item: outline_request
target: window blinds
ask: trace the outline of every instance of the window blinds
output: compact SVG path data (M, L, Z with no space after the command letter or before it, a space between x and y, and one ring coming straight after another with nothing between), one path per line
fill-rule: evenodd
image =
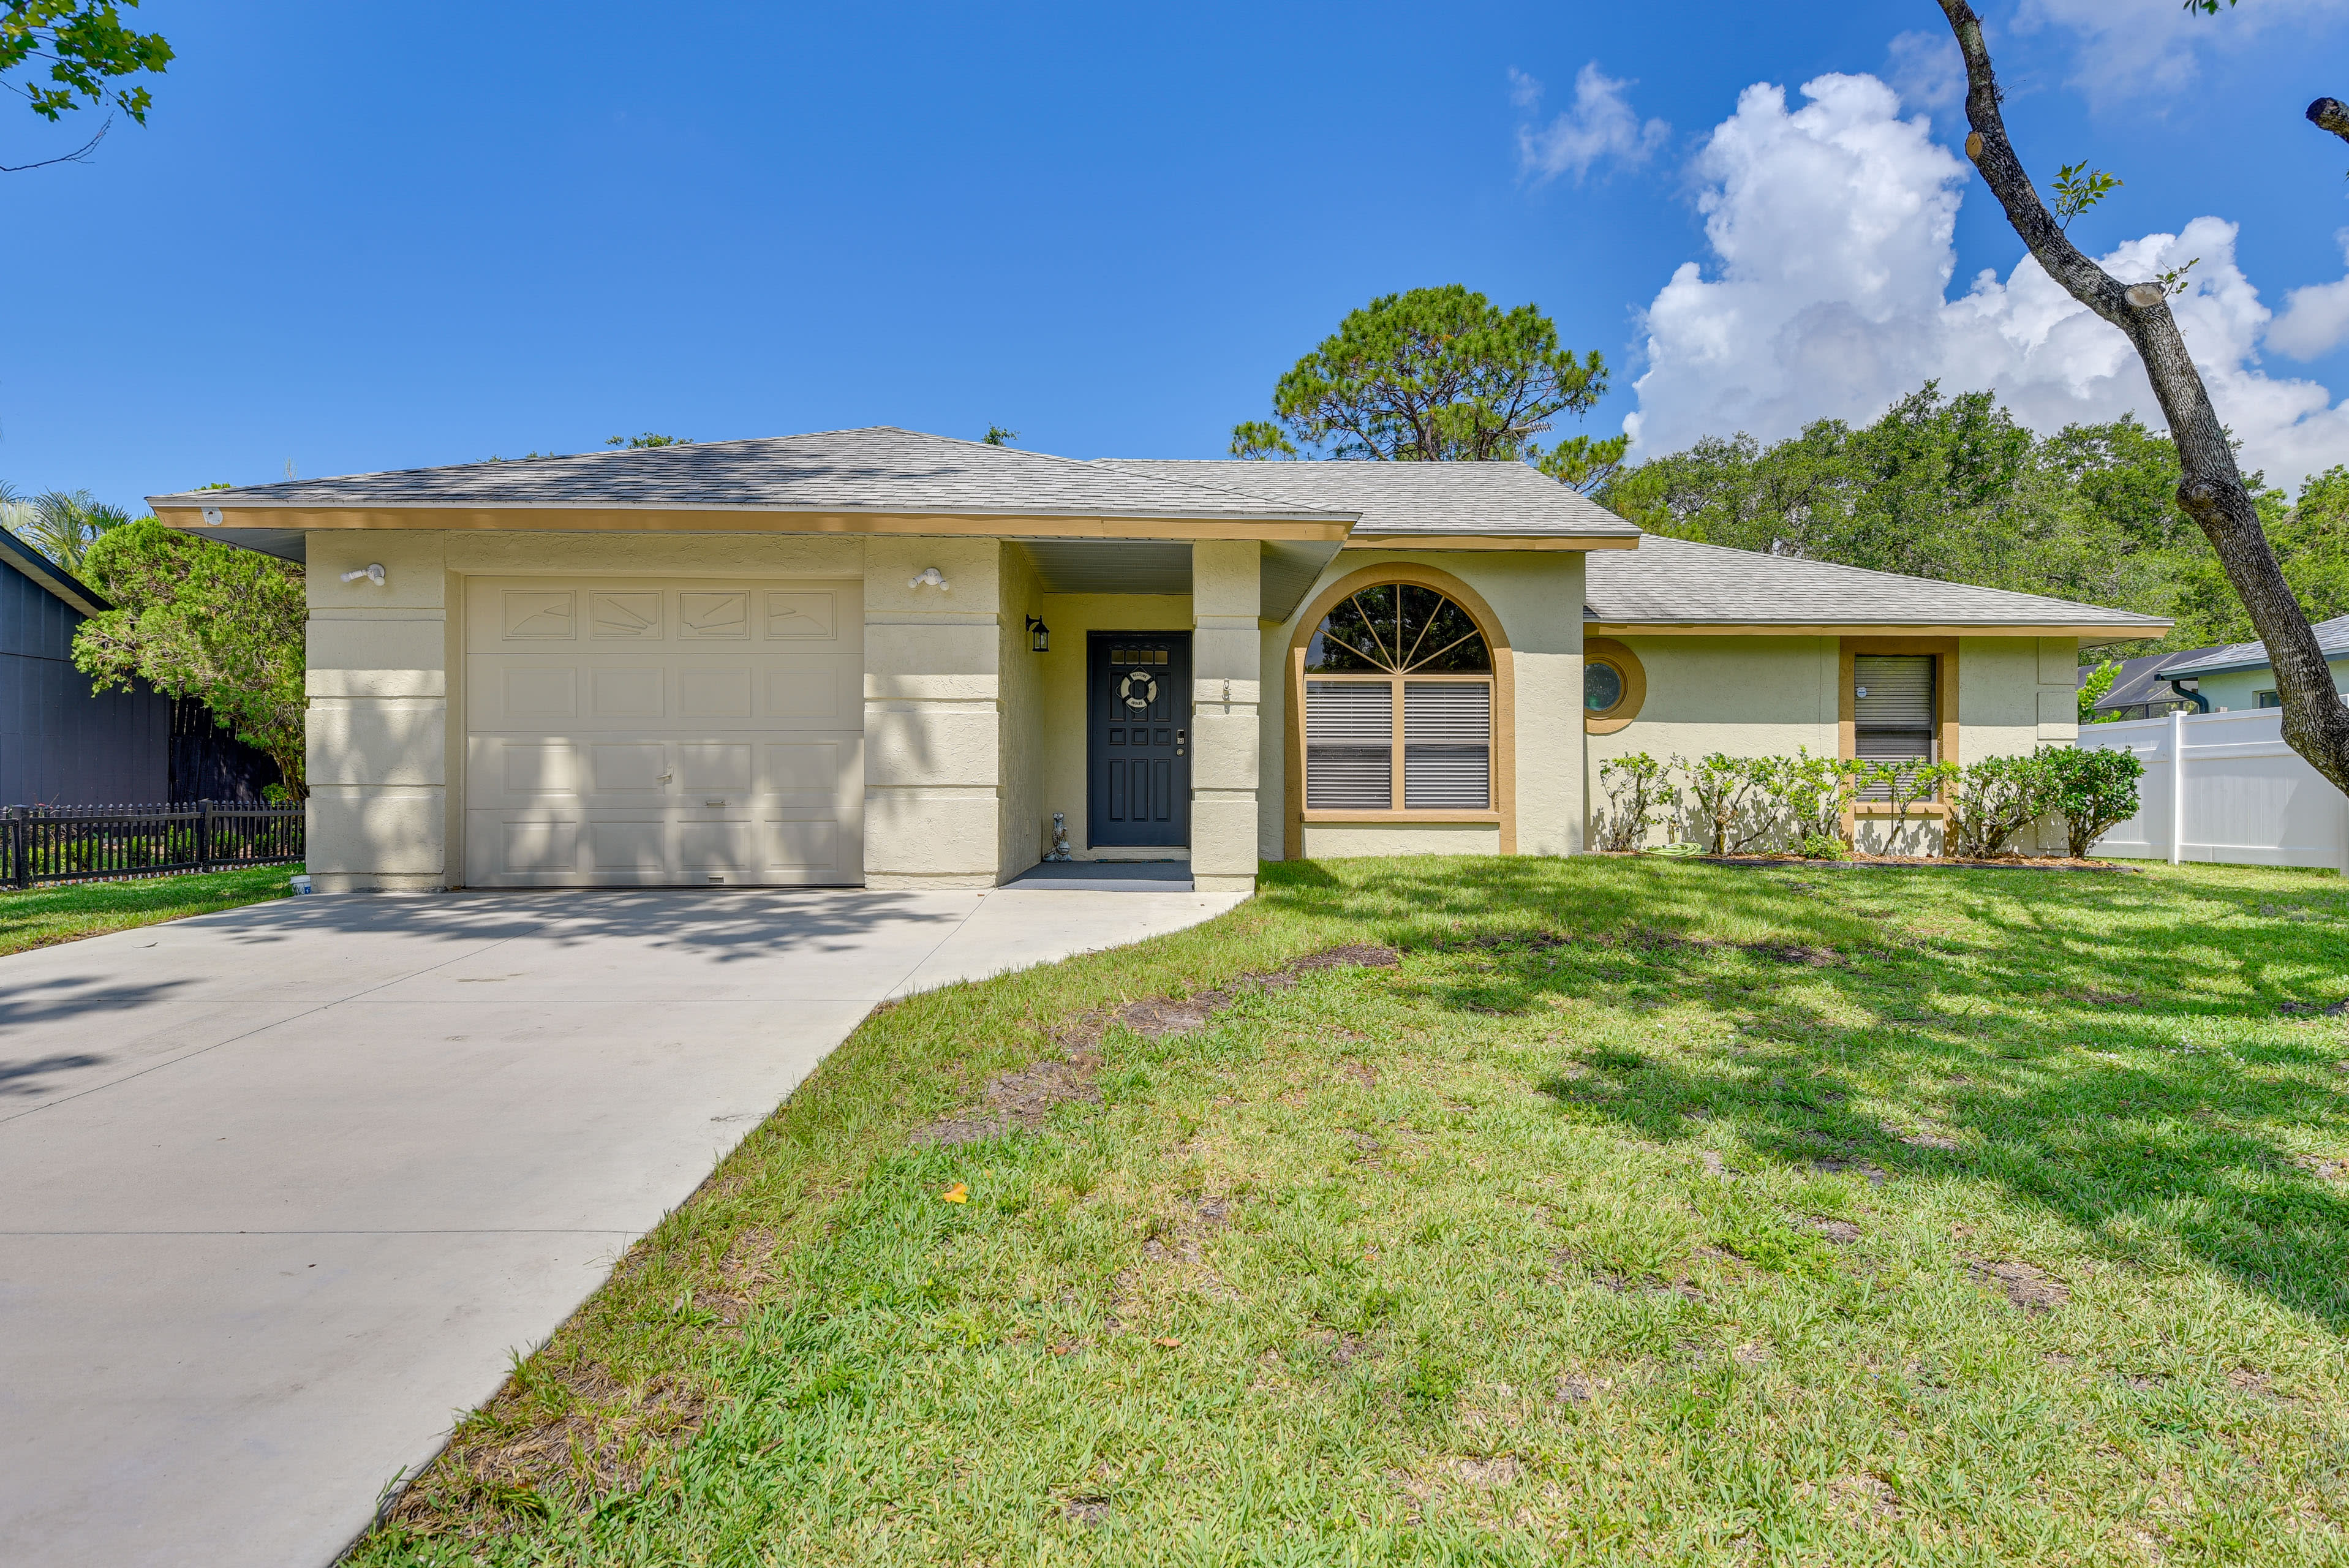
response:
M1387 682L1307 681L1307 808L1313 810L1389 810L1392 803L1392 703L1391 688Z
M1484 810L1490 804L1490 687L1483 682L1406 682L1405 686L1405 806L1414 810Z
M1388 810L1399 805L1411 810L1485 810L1491 806L1491 687L1486 681L1403 681L1402 800L1395 800L1394 681L1307 681L1306 686L1306 804L1309 810Z
M1934 655L1857 655L1854 657L1855 755L1857 758L1882 761L1934 761L1937 724ZM1878 785L1864 793L1862 799L1889 799L1889 789Z

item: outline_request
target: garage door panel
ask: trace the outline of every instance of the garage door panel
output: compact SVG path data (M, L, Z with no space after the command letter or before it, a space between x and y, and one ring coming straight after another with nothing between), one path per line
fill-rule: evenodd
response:
M746 795L752 790L755 746L748 741L686 742L678 747L677 780L681 789L692 794L716 789Z
M521 819L498 823L502 869L511 872L545 872L575 873L578 869L579 822L574 819Z
M853 583L573 582L472 579L466 599L468 881L479 885L838 883L862 880L862 586Z
M837 872L845 869L840 863L841 829L836 820L828 817L820 819L771 819L765 823L768 857L765 870L774 874Z

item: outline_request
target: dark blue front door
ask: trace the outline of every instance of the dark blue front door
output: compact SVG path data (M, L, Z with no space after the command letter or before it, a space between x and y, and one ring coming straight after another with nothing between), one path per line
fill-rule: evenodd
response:
M1094 632L1088 634L1089 754L1088 841L1091 846L1180 847L1188 845L1191 665L1190 634Z

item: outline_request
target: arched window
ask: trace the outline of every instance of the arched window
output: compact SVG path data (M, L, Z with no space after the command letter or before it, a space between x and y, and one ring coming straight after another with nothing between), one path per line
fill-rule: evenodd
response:
M1316 628L1305 650L1305 806L1310 811L1487 810L1492 799L1493 654L1480 627L1462 606L1434 589L1409 583L1385 583L1360 588L1334 606Z

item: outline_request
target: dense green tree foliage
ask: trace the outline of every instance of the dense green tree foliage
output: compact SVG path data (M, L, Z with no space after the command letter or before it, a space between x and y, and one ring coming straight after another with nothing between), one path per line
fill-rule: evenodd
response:
M2175 503L2180 469L2171 442L2130 416L2105 424L2071 426L2043 438L2020 425L1989 391L1947 397L1930 381L1868 426L1820 419L1795 436L1766 446L1745 435L1713 438L1619 472L1607 481L1599 499L1647 530L1674 537L1915 575L2047 594L2173 617L2178 629L2159 646L2189 647L2251 638L2251 623L2198 527ZM2251 475L2251 487L2287 578L2312 620L2349 613L2349 469L2336 468L2306 481L2296 501Z
M1556 415L1585 413L1607 389L1608 373L1601 355L1560 348L1556 325L1531 303L1503 311L1481 294L1455 284L1385 295L1347 315L1337 331L1279 378L1272 409L1285 430L1257 420L1236 428L1231 450L1238 457L1289 456L1300 446L1334 458L1392 460L1538 460L1544 454L1537 437L1550 429ZM1594 455L1587 442L1571 452L1556 476L1571 483L1588 477ZM1621 443L1597 443L1607 463L1620 459Z
M135 8L139 0L0 0L0 88L25 98L33 113L53 122L87 104L106 107L143 125L152 99L147 87L119 85L119 78L164 71L174 55L160 34L140 34L123 24L121 11ZM0 165L0 170L13 171L85 158L104 136L109 121L78 150L24 165Z
M305 593L301 568L272 557L171 530L151 517L106 531L89 548L82 562L85 575L116 607L85 622L76 634L75 662L101 690L143 679L169 696L198 696L242 740L271 755L295 794L306 795L304 766Z

